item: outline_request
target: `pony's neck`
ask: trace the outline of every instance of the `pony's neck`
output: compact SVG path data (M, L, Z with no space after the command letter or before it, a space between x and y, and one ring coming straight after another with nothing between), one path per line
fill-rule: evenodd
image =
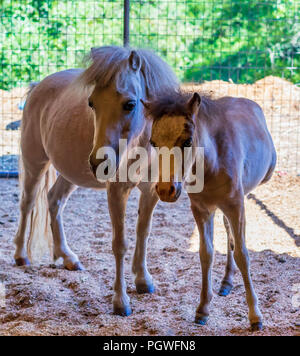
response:
M140 131L135 133L128 142L128 147L132 148L135 147L146 147L144 148L150 147L149 140L150 140L151 132L151 126L148 120L147 120L143 117L140 119L144 121L143 126L143 127Z

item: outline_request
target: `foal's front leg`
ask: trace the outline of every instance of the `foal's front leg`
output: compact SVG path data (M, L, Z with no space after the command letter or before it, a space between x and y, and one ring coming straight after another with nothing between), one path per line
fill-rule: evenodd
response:
M158 197L154 188L151 184L147 183L142 183L139 187L141 194L139 202L139 206L137 226L137 231L136 246L133 260L132 271L136 276L135 280L136 288L138 293L153 293L155 288L154 287L152 278L147 268L147 262L146 258L147 248L147 241L150 233L152 216L153 210L157 203Z
M200 303L197 309L195 318L195 322L201 325L205 325L208 319L209 313L209 305L213 295L211 276L212 274L213 252L213 225L214 213L209 213L208 211L202 212L196 207L192 207L192 211L198 227L200 239L200 259L202 271L202 288L201 292Z
M262 315L259 309L258 300L253 285L250 273L250 264L248 252L245 242L245 219L244 200L244 196L238 198L233 202L228 204L222 209L224 213L227 217L230 223L235 242L234 257L237 265L241 272L244 281L246 292L246 296L249 309L249 318L251 326L253 331L262 330Z
M114 314L123 316L127 316L131 314L130 299L126 292L126 284L124 272L124 259L128 244L125 238L124 226L125 220L125 213L127 202L131 188L129 188L126 184L118 183L108 183L107 190L109 210L112 224L113 236L112 247L116 263L116 274L114 286L113 307Z

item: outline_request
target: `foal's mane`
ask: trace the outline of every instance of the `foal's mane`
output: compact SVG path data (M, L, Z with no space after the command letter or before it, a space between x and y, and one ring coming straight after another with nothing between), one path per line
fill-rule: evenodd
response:
M176 90L179 86L178 80L169 65L153 52L151 50L141 49L135 49L127 47L109 46L93 48L90 53L86 58L86 61L90 62L89 67L75 80L74 85L83 89L96 85L100 88L105 88L115 79L117 75L128 67L128 60L133 49L136 52L141 61L141 73L142 73L145 86L147 98L155 97L159 92L163 91Z
M152 101L148 102L146 110L147 116L151 117L153 121L158 120L164 116L179 116L190 117L191 114L187 104L192 97L195 92L181 91L177 91L173 90L162 94L162 93ZM201 105L198 117L208 118L212 118L218 113L220 109L218 105L216 100L214 100L207 94L202 93L198 93L201 98Z

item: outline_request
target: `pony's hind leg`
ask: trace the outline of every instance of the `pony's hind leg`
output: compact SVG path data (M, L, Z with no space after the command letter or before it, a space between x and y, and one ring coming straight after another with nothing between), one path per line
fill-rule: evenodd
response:
M149 183L145 183L145 185L140 185L139 188L141 190L141 194L139 204L138 218L137 225L137 233L136 246L133 260L132 271L136 276L135 280L136 288L138 293L153 293L155 288L154 287L152 278L147 268L147 262L146 258L147 248L147 242L151 227L151 223L153 210L157 203L158 199L155 189L151 189L151 185Z
M231 291L233 287L233 285L234 275L236 271L236 267L233 254L234 248L234 243L229 223L227 219L224 214L223 218L224 224L226 230L227 236L227 244L228 248L227 255L227 261L225 275L222 281L221 286L219 292L219 296L227 296Z
M48 194L48 199L49 209L51 220L51 227L53 236L54 248L54 259L63 258L63 262L66 269L71 270L82 270L84 269L79 260L76 254L74 254L68 246L64 231L62 214L67 201L71 194L77 187L68 181L60 175Z
M250 265L248 251L246 247L245 240L245 215L244 200L243 196L237 198L231 203L223 207L223 211L230 223L235 244L234 251L234 256L236 263L238 267L241 272L243 278L246 291L246 296L247 302L249 309L249 318L252 330L255 331L262 329L262 315L260 311L258 303L258 299L255 292L250 273Z
M14 257L17 266L29 265L30 263L28 259L27 254L25 243L25 238L26 230L28 223L28 219L32 211L34 206L37 193L39 188L40 182L45 172L48 168L49 163L47 160L39 164L32 164L26 163L24 159L20 167L22 178L22 192L20 206L20 215L19 226L15 237L14 242L16 246Z

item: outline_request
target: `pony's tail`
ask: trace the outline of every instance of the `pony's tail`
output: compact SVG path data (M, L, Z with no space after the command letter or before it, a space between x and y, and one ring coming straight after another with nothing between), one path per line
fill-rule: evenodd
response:
M48 192L54 184L57 178L56 171L54 167L50 164L47 170L41 179L37 193L35 203L29 219L29 237L27 243L27 254L30 262L34 262L41 261L45 254L53 260L53 237L50 222L50 217L48 205ZM19 167L20 174L19 176L21 192L23 191L23 166L22 159L20 156L20 169Z
M51 164L48 169L41 179L37 193L34 207L29 218L29 237L27 243L27 254L30 262L34 262L41 261L44 256L47 255L53 258L53 238L50 223L50 216L48 206L48 200L47 196L49 191L56 180L56 172L53 166ZM24 174L22 158L20 155L19 168L19 177L21 196L23 193Z

